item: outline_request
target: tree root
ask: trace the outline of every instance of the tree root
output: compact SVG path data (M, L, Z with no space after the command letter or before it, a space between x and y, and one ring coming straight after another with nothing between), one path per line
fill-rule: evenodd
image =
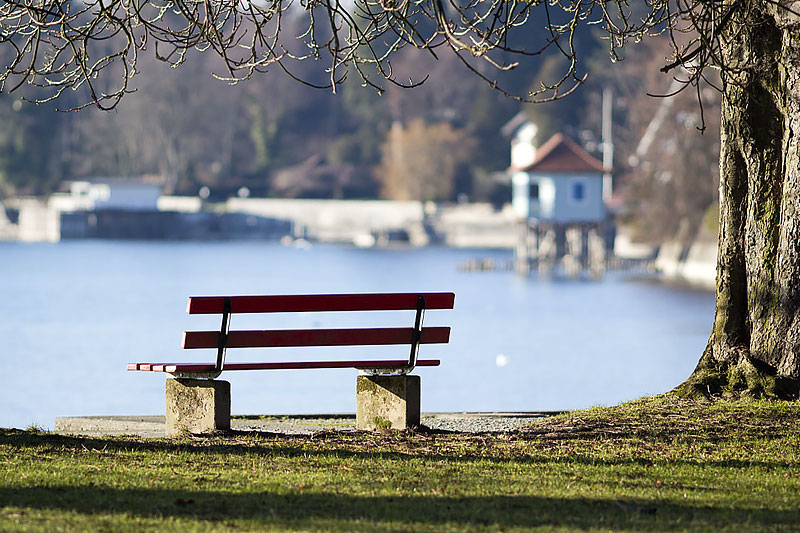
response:
M727 399L752 398L783 400L796 400L800 395L800 379L778 376L773 369L752 358L743 350L737 350L733 357L720 360L711 355L711 347L709 346L692 374L687 380L672 391L676 396L691 399L704 399L723 398Z

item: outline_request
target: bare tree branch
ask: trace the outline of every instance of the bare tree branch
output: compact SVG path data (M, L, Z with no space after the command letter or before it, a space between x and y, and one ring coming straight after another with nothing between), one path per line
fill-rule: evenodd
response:
M567 95L582 83L574 39L580 27L593 24L605 30L612 60L622 59L621 47L653 34L668 32L673 43L673 57L662 69L665 73L682 66L688 75L685 85L695 87L704 80L703 72L709 68L734 68L721 62L719 38L745 0L646 0L631 7L626 0L358 0L353 4L331 0L178 0L5 0L0 7L0 47L9 59L0 68L0 90L12 92L24 84L38 87L36 102L57 99L66 89L86 91L88 104L111 110L131 89L129 83L136 73L139 54L151 47L155 56L177 67L183 63L191 50L207 51L221 57L224 71L212 74L232 84L276 66L294 78L287 59L326 61L327 82L299 79L310 86L334 89L350 75L357 75L363 84L382 92L386 83L404 87L417 86L421 80L400 80L390 65L394 53L409 46L437 56L445 49L457 55L467 68L500 92L528 101L547 101ZM539 56L553 48L567 60L560 80L527 94L514 94L502 87L501 73L516 68L522 59ZM533 25L548 28L548 38L534 50L514 45L511 36ZM305 16L307 30L299 35L285 35L280 24L283 16ZM301 40L307 51L299 55L288 53L286 43L295 38ZM767 0L775 8L793 12L789 1Z

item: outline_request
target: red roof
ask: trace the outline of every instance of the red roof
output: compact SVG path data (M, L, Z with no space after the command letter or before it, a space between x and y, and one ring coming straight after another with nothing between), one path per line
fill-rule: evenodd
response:
M601 161L593 157L576 143L559 132L538 148L534 162L518 170L533 173L546 173L550 172L565 173L602 173L606 172Z

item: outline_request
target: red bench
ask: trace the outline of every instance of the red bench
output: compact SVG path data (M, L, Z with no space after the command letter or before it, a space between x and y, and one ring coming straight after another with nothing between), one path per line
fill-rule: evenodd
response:
M419 345L449 342L450 327L422 327L425 311L431 309L453 309L455 297L454 293L383 293L379 294L350 294L190 297L187 308L188 314L221 314L221 328L217 331L190 331L183 334L183 349L216 349L215 362L182 363L178 362L131 363L126 367L131 371L167 372L186 385L197 385L186 380L208 380L216 378L224 371L282 369L356 368L369 375L406 375L417 366L439 366L439 359L418 359ZM413 327L399 327L329 329L231 330L231 316L237 314L286 313L348 311L414 311ZM409 359L333 360L304 361L226 362L227 350L235 348L276 348L330 346L409 345ZM169 402L168 398L168 427L169 423Z

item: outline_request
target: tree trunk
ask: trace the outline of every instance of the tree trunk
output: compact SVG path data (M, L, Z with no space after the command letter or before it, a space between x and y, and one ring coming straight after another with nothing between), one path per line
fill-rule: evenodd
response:
M723 36L723 92L720 167L720 229L717 268L715 321L707 347L694 373L677 391L687 395L742 394L772 397L796 398L800 382L800 18L788 11L759 0L742 0Z

